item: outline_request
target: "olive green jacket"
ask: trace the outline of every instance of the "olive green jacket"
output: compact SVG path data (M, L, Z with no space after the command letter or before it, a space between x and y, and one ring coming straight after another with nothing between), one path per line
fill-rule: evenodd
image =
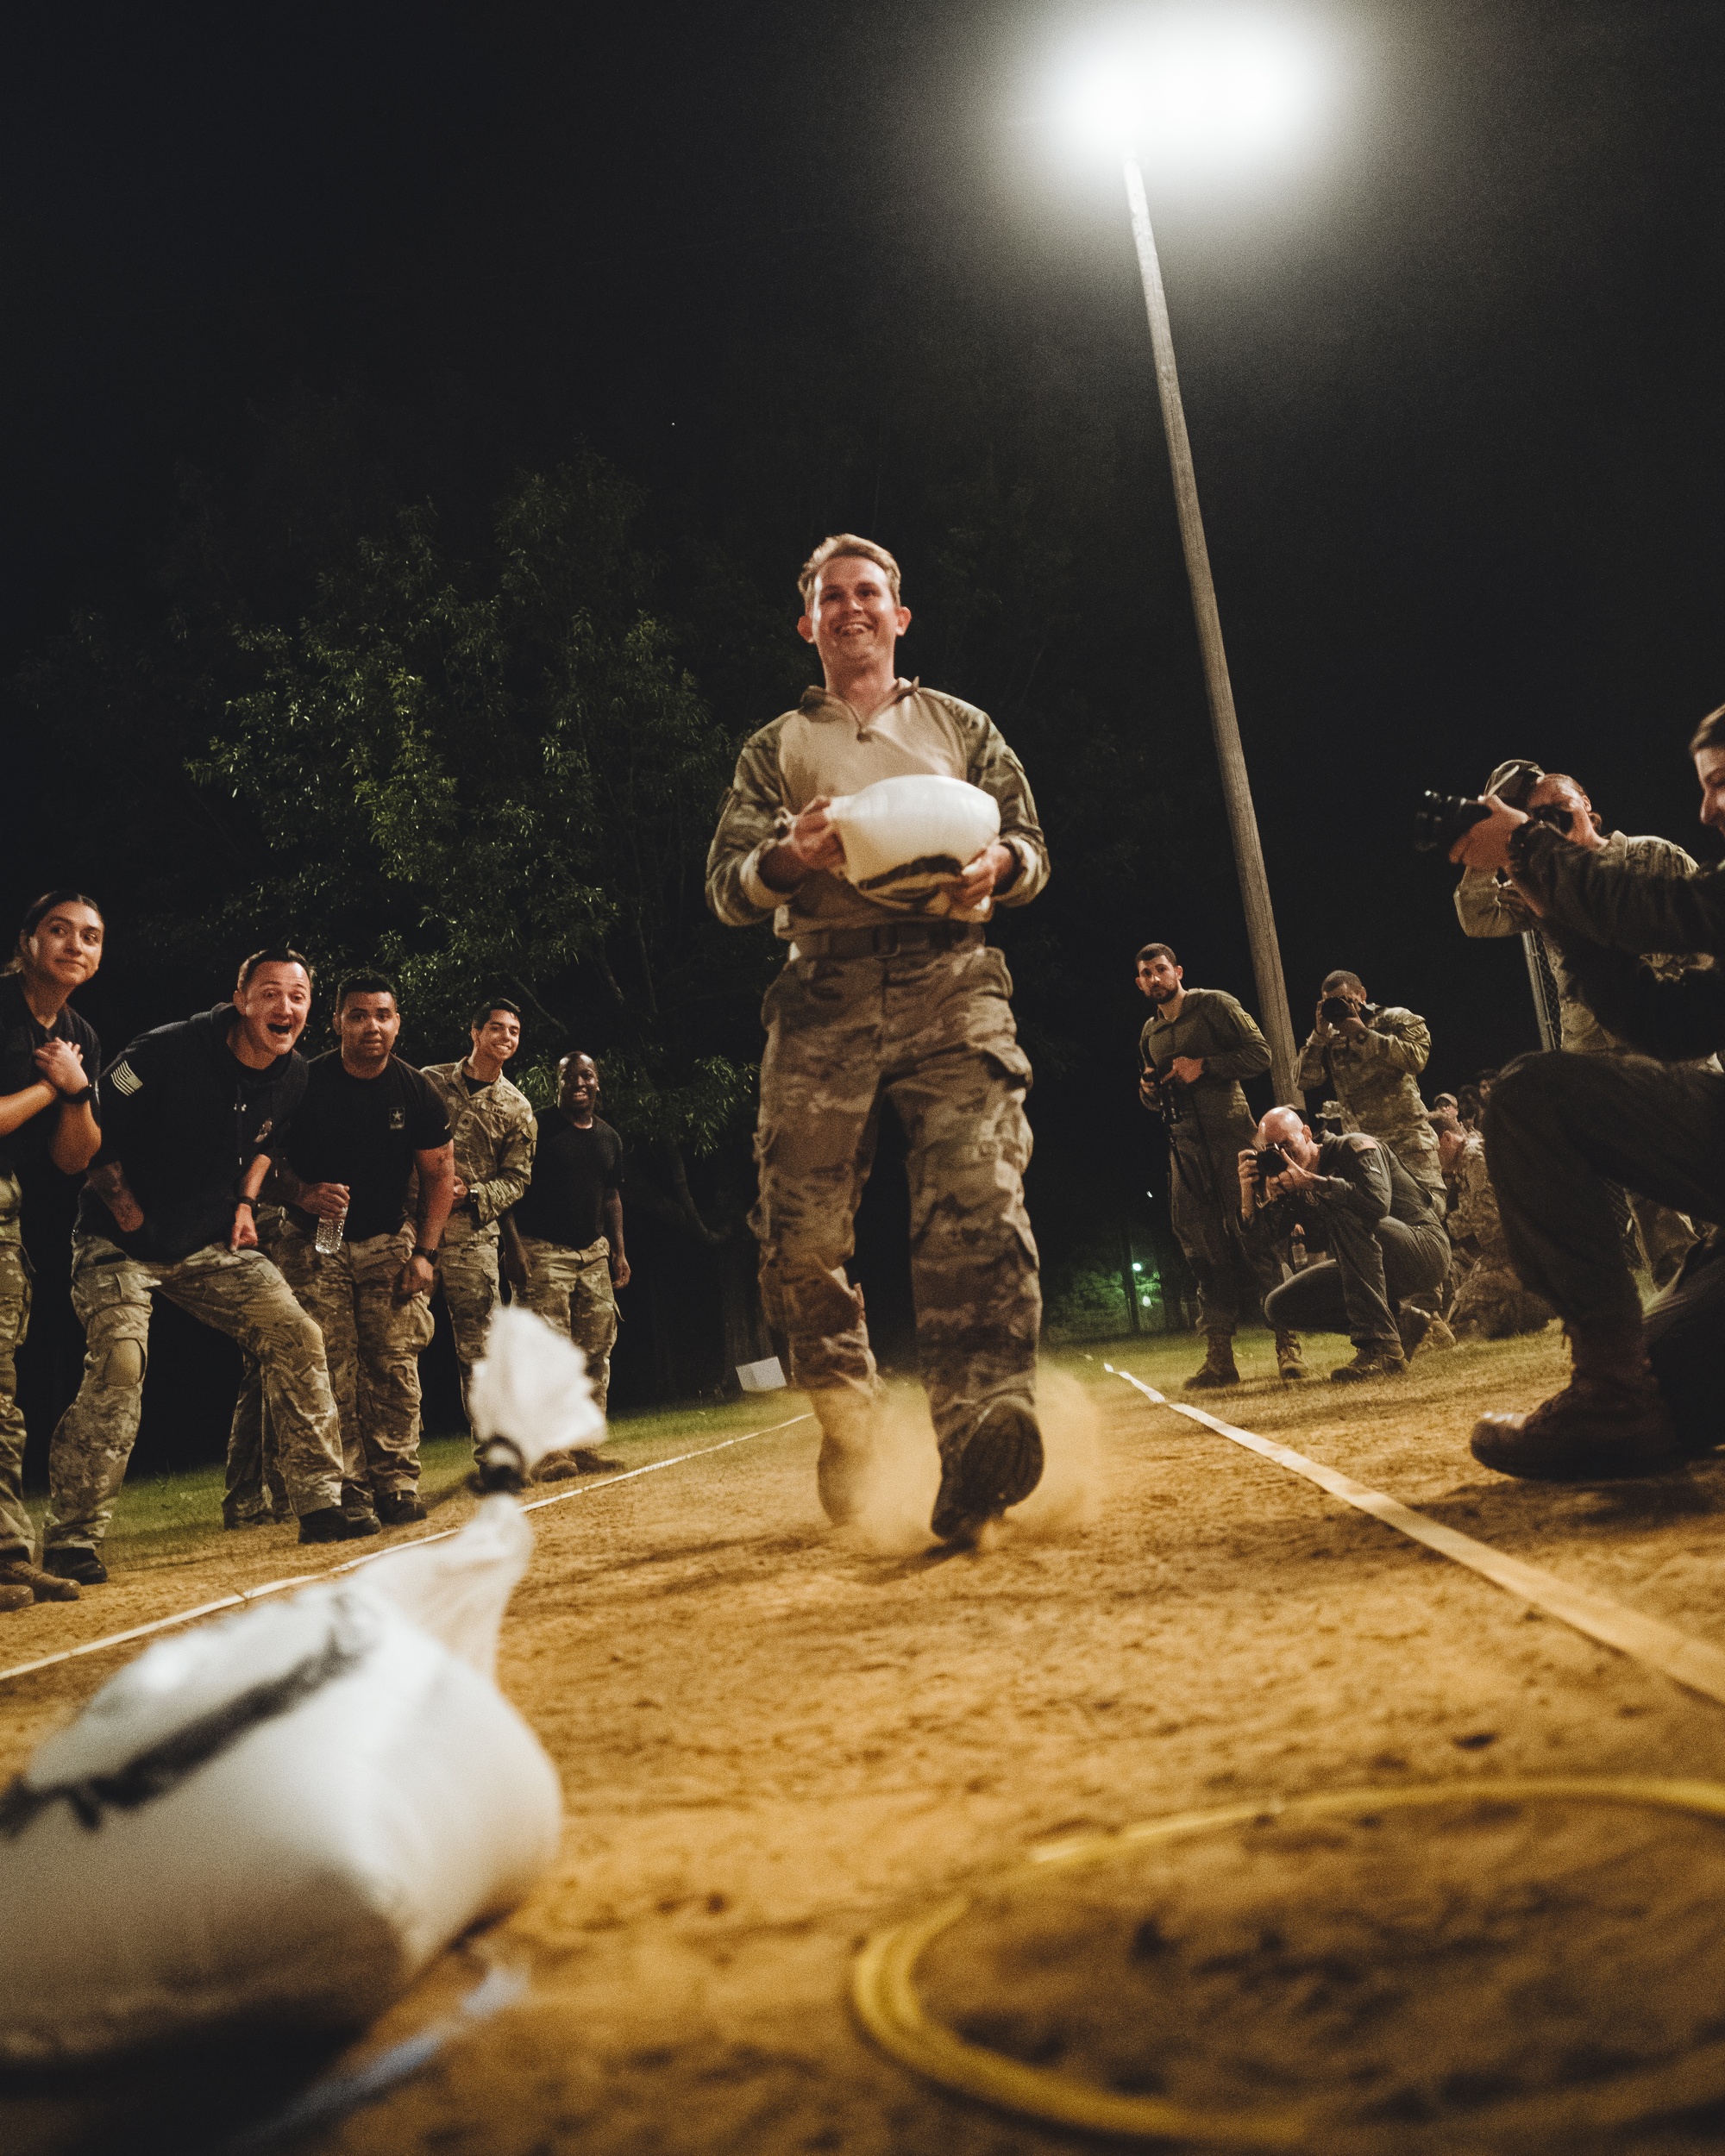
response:
M1178 1017L1170 1021L1154 1012L1140 1035L1140 1066L1157 1076L1161 1109L1176 1147L1199 1147L1214 1153L1221 1146L1232 1170L1233 1153L1251 1143L1256 1125L1240 1081L1265 1073L1270 1067L1270 1053L1257 1023L1233 996L1222 990L1186 988ZM1206 1067L1198 1080L1189 1084L1166 1075L1173 1061L1184 1057L1201 1058Z

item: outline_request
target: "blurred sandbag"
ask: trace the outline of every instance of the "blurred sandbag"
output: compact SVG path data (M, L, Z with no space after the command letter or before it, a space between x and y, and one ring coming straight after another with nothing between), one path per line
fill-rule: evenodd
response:
M514 1304L495 1309L487 1332L486 1357L474 1366L469 1386L469 1411L484 1471L487 1441L494 1441L518 1454L519 1478L524 1481L548 1455L586 1447L603 1440L606 1420L593 1400L582 1351L543 1319Z
M0 2059L13 2065L66 2063L250 2023L296 2032L340 2032L371 2021L451 1939L519 1902L556 1852L561 1808L557 1776L530 1729L490 1680L499 1625L532 1541L513 1499L497 1496L452 1541L391 1553L355 1575L154 1645L99 1692L76 1721L47 1740L0 1800L0 1906L7 1914L0 1967Z
M831 801L827 812L844 846L846 878L857 891L875 901L929 912L947 897L942 881L957 874L1000 834L999 805L991 795L962 780L935 774L911 774L886 779Z

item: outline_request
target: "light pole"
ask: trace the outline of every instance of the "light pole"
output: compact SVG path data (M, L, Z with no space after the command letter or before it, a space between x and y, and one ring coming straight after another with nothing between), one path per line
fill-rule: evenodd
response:
M1329 62L1311 28L1233 0L1172 1L1146 16L1140 33L1104 55L1095 52L1071 80L1070 116L1092 143L1100 136L1119 145L1151 334L1180 529L1264 1029L1270 1050L1276 1101L1302 1106L1295 1040L1262 848L1238 724L1176 369L1172 336L1137 145L1149 144L1161 158L1187 167L1244 163L1278 154L1300 137L1323 102Z
M1272 1082L1277 1103L1302 1106L1305 1097L1296 1084L1297 1056L1266 870L1239 728L1177 375L1170 321L1140 167L1136 154L1127 154L1124 164L1127 197L1149 322L1179 523L1264 1030L1271 1054Z

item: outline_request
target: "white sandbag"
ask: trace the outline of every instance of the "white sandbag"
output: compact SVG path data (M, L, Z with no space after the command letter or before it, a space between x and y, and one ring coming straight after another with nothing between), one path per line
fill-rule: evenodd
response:
M486 1357L475 1365L469 1382L468 1407L476 1441L491 1440L499 1440L519 1456L519 1469L525 1475L550 1453L588 1445L602 1438L606 1420L593 1399L582 1351L542 1318L514 1304L496 1308L487 1331Z
M844 846L846 879L861 893L875 901L922 911L936 911L949 894L941 889L943 881L957 874L1000 834L1000 807L992 796L963 780L935 774L912 774L886 779L831 801L827 812Z
M102 1689L77 1721L44 1743L0 1802L0 2059L16 2064L72 2061L250 2021L285 2031L355 2028L374 2017L451 1939L519 1902L556 1852L560 1820L559 1782L537 1739L489 1677L503 1607L525 1564L532 1537L512 1498L494 1496L451 1542L393 1553L352 1576L157 1644Z

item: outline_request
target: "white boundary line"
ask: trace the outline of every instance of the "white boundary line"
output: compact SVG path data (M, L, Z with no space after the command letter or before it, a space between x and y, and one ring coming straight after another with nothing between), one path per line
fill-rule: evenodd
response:
M410 1547L417 1547L456 1535L462 1530L452 1527L371 1551L320 1572L282 1578L113 1634L0 1671L0 1684L65 1662L110 1649L223 1610L239 1608L262 1598L330 1578ZM662 1459L534 1501L520 1507L524 1514L573 1499L599 1494L639 1476L699 1458L812 1419L808 1413L687 1453Z
M1102 1367L1132 1386L1154 1404L1164 1406L1304 1478L1353 1507L1483 1576L1520 1599L1558 1618L1576 1630L1659 1670L1689 1689L1725 1705L1725 1651L1593 1590L1575 1585L1437 1521L1300 1453L1234 1426L1196 1407L1171 1401L1132 1374L1106 1363Z

